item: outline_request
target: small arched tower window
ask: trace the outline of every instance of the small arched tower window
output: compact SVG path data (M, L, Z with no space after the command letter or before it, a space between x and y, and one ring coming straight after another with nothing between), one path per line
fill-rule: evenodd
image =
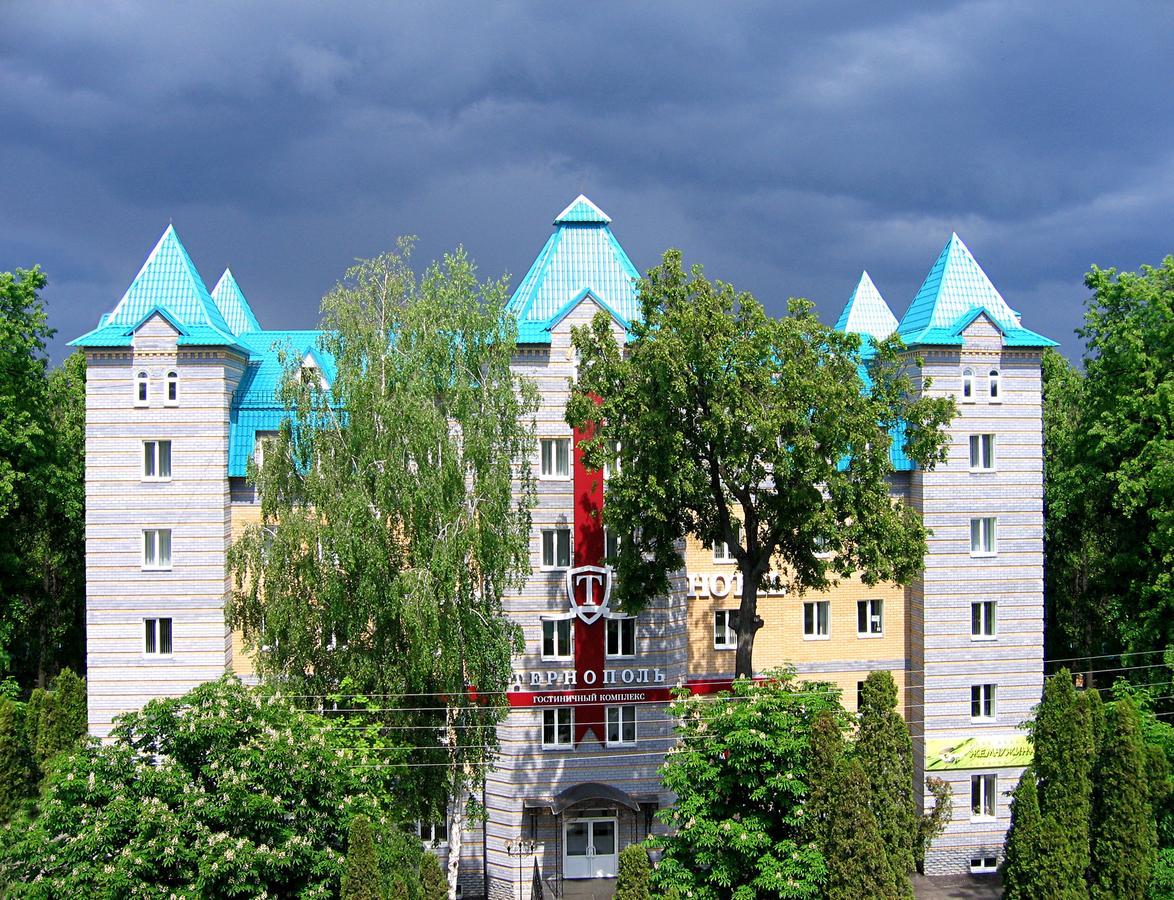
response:
M178 405L178 376L177 372L173 370L168 372L166 378L166 405Z
M148 373L144 370L139 370L135 376L134 402L136 406L144 406L148 405L149 378Z
M989 380L989 396L991 401L1001 401L1001 395L1000 372L996 369L991 369L988 376Z
M964 400L972 402L974 399L974 374L972 368L964 368L962 374L962 395Z

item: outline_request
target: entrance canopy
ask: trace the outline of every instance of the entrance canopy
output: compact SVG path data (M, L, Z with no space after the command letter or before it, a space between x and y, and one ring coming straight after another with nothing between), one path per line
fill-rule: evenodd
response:
M526 800L524 806L531 808L550 808L555 815L559 815L571 806L587 801L597 801L624 807L634 812L639 812L641 800L634 797L620 788L597 782L586 782L569 787L548 800ZM646 803L657 798L642 798Z

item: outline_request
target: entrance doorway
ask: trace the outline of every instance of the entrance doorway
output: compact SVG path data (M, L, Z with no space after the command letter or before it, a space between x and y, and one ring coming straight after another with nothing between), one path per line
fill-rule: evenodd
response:
M618 872L617 819L613 817L591 817L566 821L564 825L564 877L568 879L601 878L615 878Z

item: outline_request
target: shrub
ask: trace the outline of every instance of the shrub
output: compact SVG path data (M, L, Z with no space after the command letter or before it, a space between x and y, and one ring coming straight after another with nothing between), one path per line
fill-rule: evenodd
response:
M614 896L615 900L650 900L651 866L646 848L639 844L629 844L619 854L619 869L616 892Z
M420 868L420 893L422 900L447 900L448 894L448 883L439 859L435 854L426 851L422 857Z

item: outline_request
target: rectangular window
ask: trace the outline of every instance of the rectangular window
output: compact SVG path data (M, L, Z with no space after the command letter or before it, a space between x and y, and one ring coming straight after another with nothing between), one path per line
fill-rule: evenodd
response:
M607 745L634 745L637 741L636 718L636 707L632 705L607 707L606 711L607 727Z
M255 431L253 458L256 466L259 469L263 468L265 456L276 444L279 438L279 432L275 431Z
M805 638L826 638L830 636L830 600L803 602L803 633Z
M573 707L559 707L543 709L543 733L542 742L544 747L551 748L568 748L572 746L573 736Z
M170 440L143 441L143 480L171 480L171 449L172 445Z
M621 540L619 536L614 529L605 527L604 532L604 543L605 541L604 555L606 559L614 559L618 557L620 548Z
M737 612L734 610L719 610L714 612L714 649L735 649L737 641L736 631L732 625L733 617Z
M858 613L858 636L876 636L883 635L883 600L879 599L870 599L857 601Z
M713 559L715 563L732 563L736 562L728 543L723 542L714 545L713 552ZM738 540L740 540L742 532L739 524L735 531Z
M612 450L615 455L614 460L606 460L604 466L604 474L605 480L613 477L619 473L621 469L620 450L620 444L617 442L612 442Z
M970 861L970 871L973 873L992 873L997 871L998 867L998 859L997 855L992 854L980 856L972 857Z
M169 570L172 565L171 555L172 533L170 529L144 529L143 534L143 556L142 567L146 569Z
M863 704L863 696L865 681L862 680L857 682L856 695L856 710L859 712Z
M977 774L971 776L971 820L993 820L996 816L996 798L997 780L995 774Z
M549 659L564 659L571 658L573 654L572 646L573 620L569 619L559 619L555 620L543 620L542 624L543 632L542 657Z
M994 556L997 552L997 519L994 517L970 518L970 537L971 549L970 553L971 557L984 556Z
M448 841L448 830L447 823L443 821L431 822L424 820L418 820L415 824L415 830L426 847L435 847L446 846Z
M971 720L991 720L995 719L996 689L995 684L983 684L971 686Z
M611 657L630 657L635 655L635 632L636 618L610 618L606 620L606 656Z
M995 467L995 436L991 434L975 434L969 436L969 467L971 471L993 471Z
M971 618L971 635L973 640L987 640L996 638L997 616L997 601L978 601L971 604L972 613Z
M566 568L570 566L571 558L571 532L569 528L542 529L542 565L544 569Z
M540 455L541 459L540 474L542 478L563 479L570 477L570 438L542 438L540 442Z
M144 622L144 654L151 655L170 655L172 651L172 618L146 618Z

